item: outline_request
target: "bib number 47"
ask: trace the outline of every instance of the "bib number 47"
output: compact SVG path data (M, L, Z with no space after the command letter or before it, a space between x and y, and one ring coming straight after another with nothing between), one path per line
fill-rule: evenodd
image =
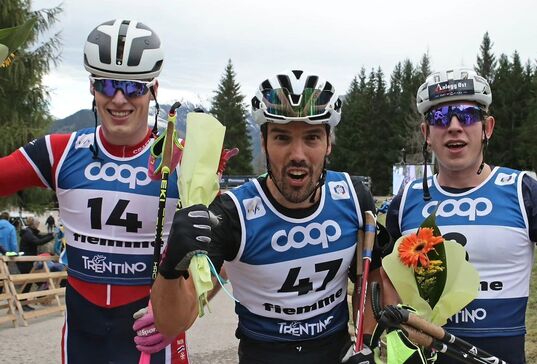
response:
M299 278L301 267L291 268L282 286L277 292L297 292L299 296L306 294L310 291L314 290L312 281L310 277ZM337 273L342 263L342 259L339 259L331 261L318 263L315 266L315 272L319 272L326 271L326 275L322 283L315 291L320 291L325 290L329 282L333 280Z

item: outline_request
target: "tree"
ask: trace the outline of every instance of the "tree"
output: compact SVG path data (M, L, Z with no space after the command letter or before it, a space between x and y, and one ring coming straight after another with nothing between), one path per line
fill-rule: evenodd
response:
M59 33L45 40L41 40L40 36L48 32L56 21L62 10L61 6L35 11L31 11L31 2L27 0L3 0L0 9L0 28L8 28L23 24L29 19L36 18L36 24L32 29L27 40L18 50L15 58L10 66L6 68L0 68L0 126L3 130L0 134L0 156L6 155L35 138L42 136L52 120L48 107L49 91L43 84L43 78L50 69L51 65L56 65L59 59L60 42ZM28 190L10 198L0 200L2 207L16 205L31 209L41 206L45 203L51 202L52 193L45 193Z
M329 168L335 170L347 171L352 174L359 174L359 158L355 158L357 146L361 142L363 137L361 129L357 124L360 115L359 111L362 91L359 80L356 76L352 81L348 91L344 99L342 107L342 113L341 120L335 130L335 140L329 160ZM365 77L363 74L359 77ZM365 72L362 68L362 73Z
M526 149L522 136L530 127L524 127L525 123L529 121L528 116L530 114L529 105L532 101L533 96L531 76L528 75L527 67L522 66L519 54L515 50L511 63L505 53L500 56L492 87L493 103L489 111L495 117L496 121L494 136L491 140L487 153L487 161L497 165L505 165L512 168L523 169L528 168L523 165L520 153L525 154Z
M246 116L246 110L243 103L244 97L240 92L240 85L236 82L235 77L236 77L231 60L229 60L222 77L212 104L211 112L226 128L224 147L229 148L238 147L240 151L238 155L230 160L225 173L231 175L247 175L253 173L252 158L252 147L247 133Z
M494 79L494 75L496 67L496 60L494 55L492 52L492 46L493 44L490 39L488 32L487 31L484 35L482 42L480 46L480 53L477 57L477 66L474 68L477 73L486 79L490 83L492 83Z

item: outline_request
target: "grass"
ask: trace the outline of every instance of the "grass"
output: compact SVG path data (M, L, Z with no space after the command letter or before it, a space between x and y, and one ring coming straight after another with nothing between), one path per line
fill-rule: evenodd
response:
M526 344L526 358L528 363L537 363L537 280L537 269L535 261L534 265L531 279L529 301L526 313L526 325L527 329Z

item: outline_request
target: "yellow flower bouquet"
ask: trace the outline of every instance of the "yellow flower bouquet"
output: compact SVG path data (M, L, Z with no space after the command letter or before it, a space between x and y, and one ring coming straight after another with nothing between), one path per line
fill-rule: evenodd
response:
M416 309L417 314L431 322L441 326L445 324L450 317L462 309L477 296L479 285L479 276L473 265L466 260L466 251L462 245L452 240L444 240L436 224L434 212L422 224L416 233L412 233L401 237L396 241L392 253L383 259L382 265L403 303Z

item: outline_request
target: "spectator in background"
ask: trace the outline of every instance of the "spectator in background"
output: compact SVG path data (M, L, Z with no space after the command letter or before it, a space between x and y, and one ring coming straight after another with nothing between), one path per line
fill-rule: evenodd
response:
M0 215L0 254L6 254L6 252L19 252L17 241L16 232L15 228L9 221L10 216L8 212L2 212Z
M52 233L54 231L55 225L55 220L53 216L51 215L50 214L46 220L47 230L48 233Z
M40 231L38 230L39 222L36 218L32 217L27 217L27 227L20 232L21 240L21 251L24 251L26 255L38 255L38 246L43 245L51 241L54 237L52 233L40 234ZM18 262L17 265L21 273L27 273L31 270L33 263L31 262Z
M21 238L21 251L24 251L26 255L37 255L37 247L41 245L45 244L53 239L53 234L50 233L42 235L38 230L39 222L35 217L27 217L27 227L20 232ZM21 274L25 274L30 272L34 262L18 262L17 266ZM23 289L22 293L27 293L32 289L32 284L27 284ZM35 309L28 305L23 305L23 311L31 311Z

